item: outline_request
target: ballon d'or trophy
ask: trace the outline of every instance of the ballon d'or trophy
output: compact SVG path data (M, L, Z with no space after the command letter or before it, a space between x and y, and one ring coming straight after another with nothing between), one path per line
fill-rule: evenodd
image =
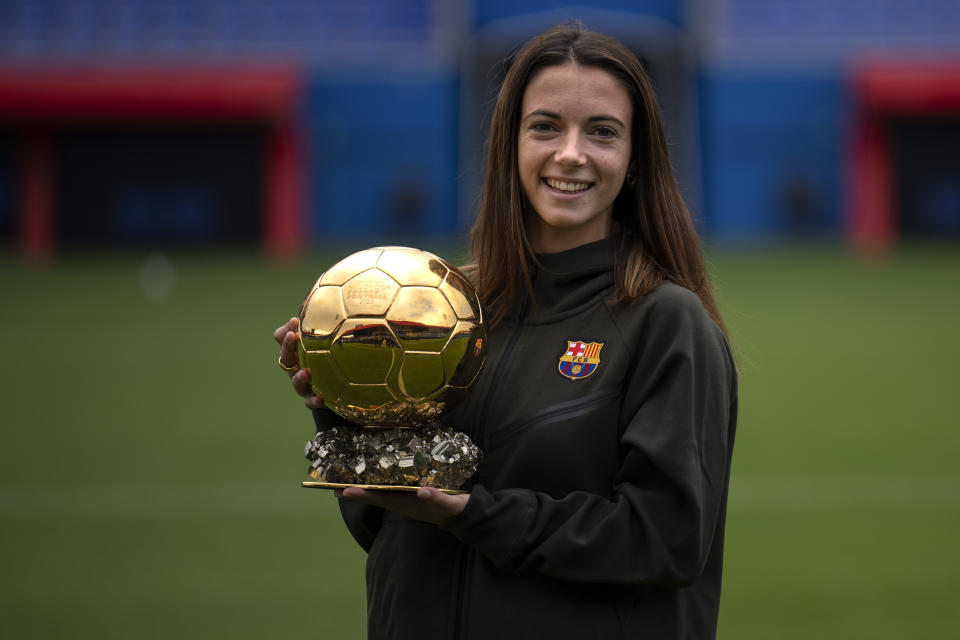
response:
M430 253L402 246L367 249L350 255L324 272L307 294L299 314L298 354L302 366L310 369L313 390L323 397L325 406L346 420L342 425L320 431L306 447L310 475L317 482L303 482L304 487L334 489L348 486L405 491L428 485L455 494L476 470L480 450L466 435L434 423L465 396L485 360L486 335L478 296L470 283L453 265Z

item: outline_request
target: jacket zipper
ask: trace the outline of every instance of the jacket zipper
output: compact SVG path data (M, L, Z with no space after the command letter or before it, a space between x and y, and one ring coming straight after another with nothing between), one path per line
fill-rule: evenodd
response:
M613 389L590 396L584 401L573 404L566 402L548 409L525 422L510 428L508 433L503 437L498 438L499 443L538 423L560 416L588 409L594 405L618 396L620 389ZM461 545L458 550L457 567L457 594L455 604L452 638L460 640L468 570L468 565L472 559L472 554L470 550ZM512 353L523 326L518 324L518 328L514 332L501 360L503 361ZM492 386L485 399L482 424L485 424L490 399L498 386L499 378ZM483 435L484 446L489 446L489 440L488 431L484 428ZM521 313L525 304L526 298L524 298L521 307ZM479 482L479 470L476 478Z
M495 393L499 388L501 382L504 376L498 376L494 381L484 399L483 407L479 425L482 430L481 435L481 452L489 440L489 431L486 427L487 418L489 414L491 398L495 397ZM528 299L528 295L525 290L520 303L518 324L512 333L502 356L499 361L501 363L507 361L515 348L521 334L524 328L523 320ZM479 468L476 481L479 482Z
M458 550L459 556L457 583L457 592L455 606L452 637L456 639L461 638L461 627L465 602L466 583L468 564L472 556L468 549L461 545ZM518 323L511 335L503 354L499 360L501 363L507 361L515 348L524 327L522 323L528 300L528 293L524 290L520 305ZM485 427L489 412L490 400L498 389L503 376L496 378L485 396L481 418L478 424L482 430L480 447L482 452L489 439L488 431ZM474 482L480 483L480 470L479 465Z

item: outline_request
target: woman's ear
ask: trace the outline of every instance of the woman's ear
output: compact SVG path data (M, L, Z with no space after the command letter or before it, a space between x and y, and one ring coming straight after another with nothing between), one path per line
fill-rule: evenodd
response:
M632 161L628 164L627 172L625 178L625 182L626 186L632 189L636 188L637 182L636 163Z

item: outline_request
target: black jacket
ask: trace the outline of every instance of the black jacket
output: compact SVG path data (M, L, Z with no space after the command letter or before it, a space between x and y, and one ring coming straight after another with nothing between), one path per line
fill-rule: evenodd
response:
M606 240L543 257L535 278L535 305L525 300L490 334L487 360L466 401L446 420L472 437L485 452L465 510L440 528L359 504L341 500L341 510L350 532L369 554L366 567L369 639L641 638L714 638L718 613L726 500L737 407L735 367L722 334L690 291L668 283L629 307L613 307L607 302L612 292L611 243ZM559 372L561 356L578 353L588 343L600 343L599 362L588 376L572 379ZM328 419L318 412L318 428Z

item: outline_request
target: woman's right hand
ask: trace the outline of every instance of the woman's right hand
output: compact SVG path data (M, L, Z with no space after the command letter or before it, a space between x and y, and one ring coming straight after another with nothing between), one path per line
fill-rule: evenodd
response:
M280 362L285 368L296 393L303 397L305 405L310 409L316 409L324 406L322 397L314 393L311 384L311 370L300 367L297 348L298 317L293 317L284 325L275 330L273 336L280 346Z

